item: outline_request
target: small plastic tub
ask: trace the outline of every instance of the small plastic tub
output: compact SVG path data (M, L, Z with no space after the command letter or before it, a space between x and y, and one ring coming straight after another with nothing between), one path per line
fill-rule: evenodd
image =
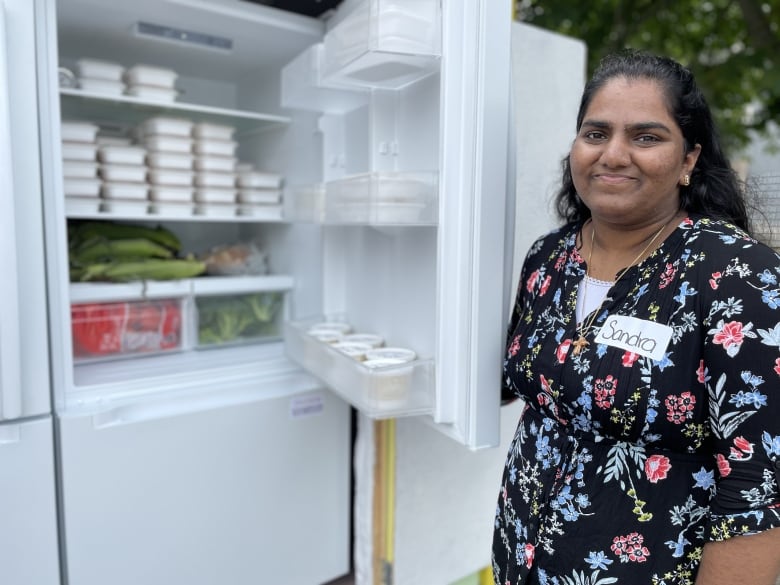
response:
M192 120L182 118L166 117L159 116L145 120L139 127L141 131L147 134L158 134L190 138L192 130L194 124Z
M186 153L181 153L159 152L154 151L147 154L146 160L149 167L162 169L183 170L192 170L193 166L193 155Z
M96 79L84 77L80 77L78 80L79 87L84 91L117 96L122 95L125 90L125 85L120 81L115 81L100 79Z
M69 179L92 179L97 178L99 165L95 162L89 161L83 161L63 160L63 177Z
M240 203L250 205L272 205L280 203L281 199L281 191L277 190L245 189L239 189L237 196L237 201Z
M194 154L200 155L234 157L237 146L237 142L233 141L227 141L213 140L195 140L193 147Z
M96 143L101 146L103 145L118 146L131 146L133 141L129 138L117 136L98 135L96 138Z
M220 188L213 188L197 188L194 192L194 200L199 203L224 205L227 204L235 204L236 192L234 189Z
M62 145L62 155L64 161L70 161L93 162L97 160L98 146L94 144L63 142Z
M162 215L170 217L191 217L193 214L193 206L191 203L179 202L166 202L154 201L149 204L148 213L156 215Z
M343 338L343 334L337 331L319 331L315 332L309 332L310 336L320 342L328 344L334 344L340 342Z
M97 198L100 194L102 180L95 178L65 178L63 184L64 193L66 197L92 197Z
M102 179L108 182L121 182L142 183L146 181L147 166L143 165L129 165L105 164L100 166L100 175Z
M190 187L150 185L149 190L149 199L156 202L177 203L192 203L194 191Z
M194 168L199 171L208 172L228 172L233 173L236 169L236 159L233 157L211 156L196 156L194 160Z
M333 348L358 361L363 361L365 358L366 352L373 348L369 344L346 341L343 337L341 340L333 344Z
M100 209L100 199L96 197L85 197L65 196L65 206L66 216L73 216L86 214L91 215L97 213Z
M230 218L236 216L236 206L233 204L224 204L211 203L207 204L196 204L194 212L196 215L215 218Z
M399 407L405 405L408 400L413 371L413 367L409 366L403 367L407 362L400 359L388 358L371 358L367 356L362 365L371 370L372 376L371 392L370 399L385 407Z
M241 188L260 189L280 189L282 180L281 176L277 174L254 171L250 172L239 172L237 175L237 186Z
M384 339L380 335L365 333L352 333L344 336L344 341L347 342L360 343L369 345L371 349L380 348L384 343Z
M98 125L87 122L67 121L61 122L61 139L64 141L79 143L94 143L99 129Z
M403 363L410 362L416 359L416 353L412 350L406 348L394 347L381 347L370 350L366 355L366 360L395 360L399 363Z
M204 172L197 172L195 175L195 185L199 187L214 188L234 188L235 184L235 173Z
M192 132L192 136L199 139L213 139L223 141L232 141L235 131L235 127L233 126L202 122L194 125Z
M352 332L352 327L349 323L338 321L326 321L311 325L307 330L307 334L314 335L325 332L335 332L343 336Z
M148 172L149 183L153 185L178 186L181 187L191 187L193 183L193 172L191 171L168 169L164 169L150 168Z
M117 82L121 82L125 67L118 63L109 61L95 59L83 58L76 61L76 72L80 77L111 81Z
M144 139L145 146L152 152L161 152L181 154L190 154L192 149L193 142L191 138L175 136L155 135L147 135Z
M157 88L173 89L178 76L177 72L171 69L164 68L148 65L138 64L126 70L124 74L124 80L127 84L137 86L149 86Z
M135 201L148 199L148 185L144 183L104 183L101 188L100 193L102 198L114 200L130 200Z
M102 163L107 164L144 165L145 161L146 151L143 147L135 146L123 146L103 145L98 148L98 158Z
M100 204L100 211L119 214L129 214L136 215L140 214L144 215L148 213L148 202L141 200L130 200L114 199L112 200L102 200Z
M174 102L178 94L177 90L151 86L139 85L135 85L126 87L125 94L137 98L158 102Z

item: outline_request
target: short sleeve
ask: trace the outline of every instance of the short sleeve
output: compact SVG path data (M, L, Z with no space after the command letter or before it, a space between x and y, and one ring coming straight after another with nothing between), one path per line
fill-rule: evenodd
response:
M734 252L722 261L714 260L704 288L715 294L713 303L704 309L703 333L704 343L703 359L698 368L708 390L710 423L714 442L714 455L717 465L715 494L711 504L706 536L710 540L723 540L739 534L752 534L780 526L780 381L780 258L765 246L745 244L745 240L732 244Z

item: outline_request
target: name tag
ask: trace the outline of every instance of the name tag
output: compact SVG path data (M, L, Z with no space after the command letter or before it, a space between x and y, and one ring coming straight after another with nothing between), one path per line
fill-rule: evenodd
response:
M672 336L673 329L669 326L628 316L612 315L607 318L595 339L597 343L603 344L624 349L657 361L663 358Z

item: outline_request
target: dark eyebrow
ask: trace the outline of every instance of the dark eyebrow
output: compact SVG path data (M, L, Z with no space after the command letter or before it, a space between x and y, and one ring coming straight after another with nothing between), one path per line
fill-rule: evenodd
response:
M668 133L672 133L668 126L659 122L651 121L638 123L626 126L626 131L633 131L662 130ZM606 121L593 119L583 121L582 127L590 127L600 129L607 129L612 128L612 124Z

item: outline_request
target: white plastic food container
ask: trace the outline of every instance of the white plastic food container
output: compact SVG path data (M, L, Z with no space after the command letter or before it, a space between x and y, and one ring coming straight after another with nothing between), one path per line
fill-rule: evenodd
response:
M201 216L219 218L228 218L236 216L236 208L234 204L222 204L210 203L208 204L196 204L195 209L195 214Z
M65 207L67 216L90 215L97 213L100 208L100 199L96 197L85 197L65 196Z
M235 127L233 126L202 122L194 125L192 132L193 137L200 139L212 139L224 141L231 141L235 132Z
M63 160L68 161L87 161L92 162L96 161L98 149L97 145L93 144L67 142L63 142L62 149Z
M125 91L126 95L156 102L164 102L166 103L175 101L178 93L175 89L169 89L151 86L137 85L128 86Z
M131 146L133 141L129 138L117 136L107 136L99 134L96 138L96 142L98 145L125 146Z
M100 175L103 180L110 182L123 182L142 183L146 181L147 166L143 165L129 165L105 164L100 166Z
M234 157L237 146L237 142L233 141L208 140L204 140L196 140L193 147L193 151L199 155L208 155L215 156Z
M193 189L189 187L167 186L150 185L149 192L149 199L156 202L179 203L193 202Z
M272 205L280 203L281 199L281 191L277 190L247 189L239 189L237 199L239 203L251 205Z
M143 200L129 200L116 199L112 200L102 200L100 206L100 210L104 212L119 214L123 214L144 215L148 213L148 203Z
M149 167L164 169L183 170L191 170L193 166L193 157L191 154L181 153L159 152L154 151L147 154L147 163Z
M64 178L77 179L92 179L97 178L99 165L95 162L89 161L83 161L63 160L63 174Z
M145 120L139 127L142 132L146 134L158 134L190 138L193 126L193 121L185 118L179 118L158 116Z
M114 62L95 59L83 58L76 61L76 72L80 77L97 79L98 80L105 80L117 82L121 82L125 68L121 64Z
M155 201L150 204L148 209L150 214L159 215L163 215L169 217L189 217L193 215L193 206L191 203L181 202L165 202Z
M124 74L124 81L129 84L143 86L152 86L158 88L163 88L172 89L178 76L177 72L171 69L141 64L137 64L129 68Z
M118 96L123 94L125 90L125 85L120 81L115 81L100 79L96 79L84 77L78 78L79 87L86 92L105 94Z
M65 178L63 183L64 193L66 197L99 197L102 182L96 178L81 178L77 179L71 178Z
M281 176L277 174L253 171L251 172L239 172L237 176L237 185L242 188L263 189L279 189L281 185L282 180Z
M89 122L69 121L63 121L61 125L61 139L64 141L80 143L94 143L99 127L95 124Z
M161 152L183 154L191 154L193 139L186 137L158 135L147 135L144 139L145 146L152 152Z
M235 173L203 172L199 172L195 174L195 185L201 187L232 188L235 186Z
M177 186L184 187L191 187L193 183L193 172L184 170L162 169L150 168L148 172L149 183L155 185Z
M279 221L283 219L284 216L283 205L239 205L237 212L239 216L252 217L269 221Z
M106 183L104 182L101 189L101 197L105 199L118 200L146 200L148 197L148 186L144 183Z
M199 171L210 172L235 172L236 168L236 160L234 157L214 156L196 156L194 162L194 168Z
M235 203L236 193L235 189L217 188L196 188L194 194L194 200L199 203L204 203L209 204L213 203L218 204L231 204Z
M101 162L107 164L144 165L146 153L146 151L143 147L135 146L123 146L103 145L98 148L98 157Z

